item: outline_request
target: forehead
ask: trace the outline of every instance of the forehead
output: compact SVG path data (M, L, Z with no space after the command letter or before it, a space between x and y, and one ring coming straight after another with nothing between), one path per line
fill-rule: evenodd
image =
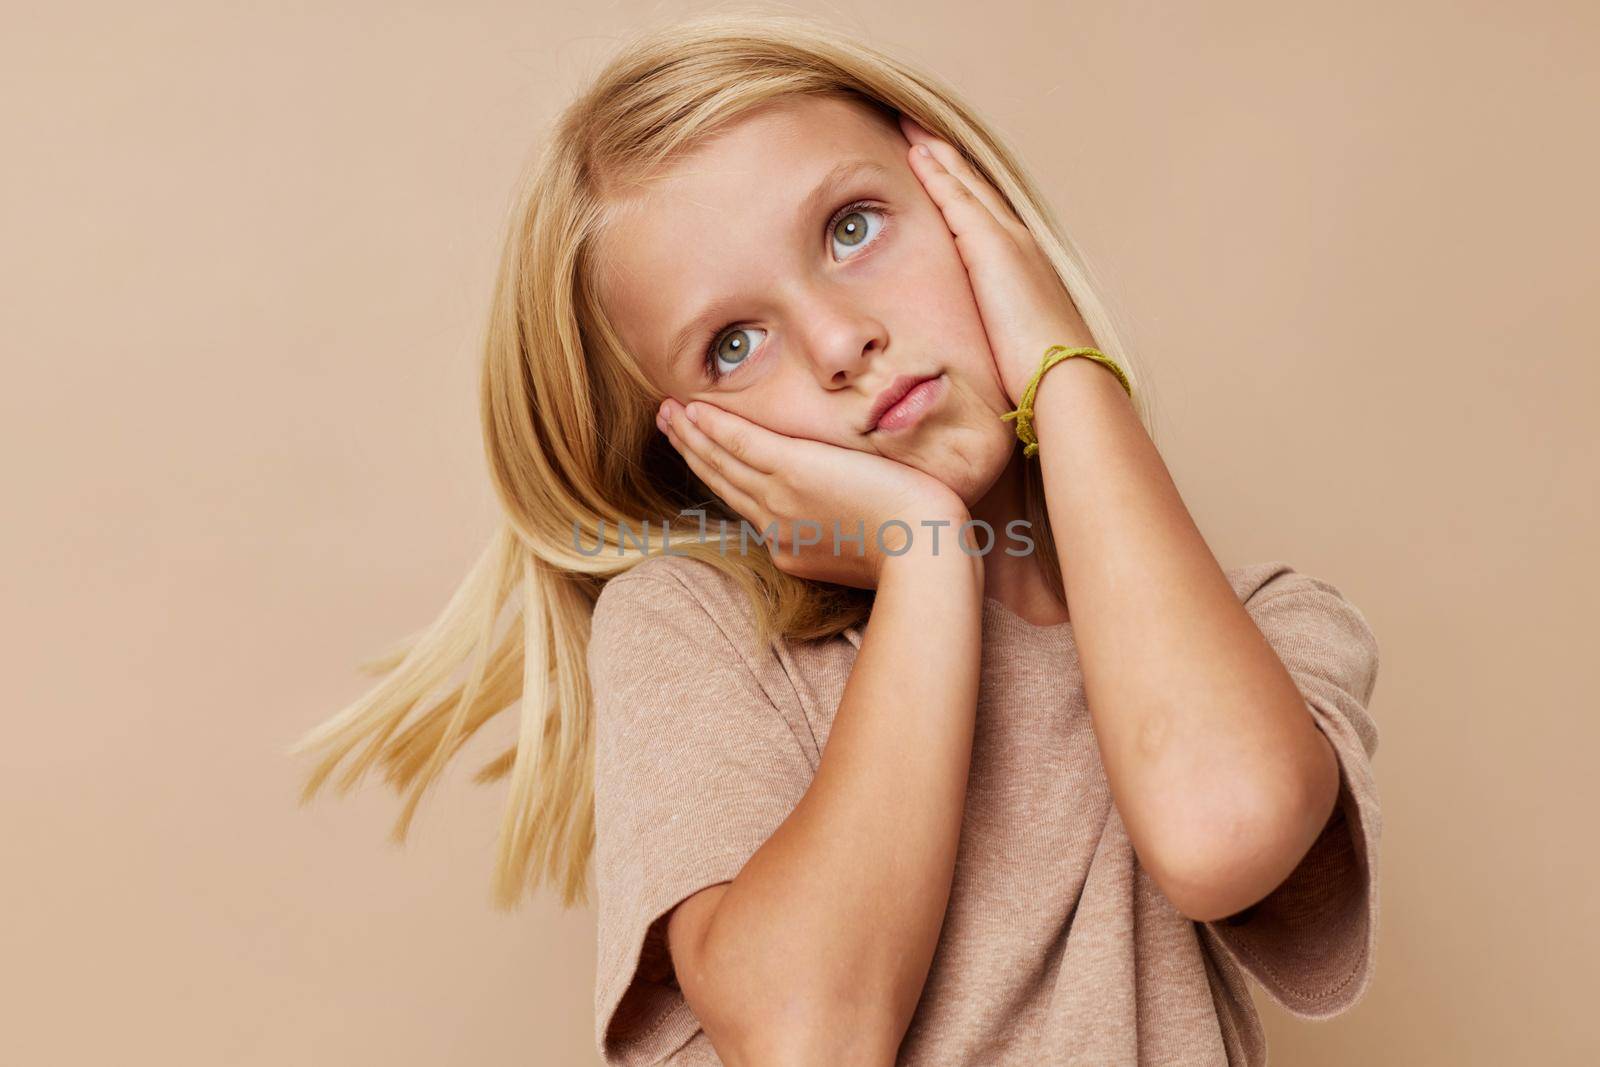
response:
M871 159L893 172L906 168L900 131L863 104L823 96L768 104L732 123L615 202L616 214L602 239L601 297L628 345L643 362L659 367L666 336L707 300L756 292L776 283L797 243L810 236L794 211L821 178L844 159ZM814 238L821 249L821 229Z

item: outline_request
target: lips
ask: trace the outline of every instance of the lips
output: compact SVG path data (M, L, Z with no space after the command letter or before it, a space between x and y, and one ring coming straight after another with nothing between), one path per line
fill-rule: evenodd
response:
M876 427L883 414L901 400L913 389L920 384L938 377L937 373L928 375L901 375L896 377L877 397L870 408L866 426L862 433L871 433Z

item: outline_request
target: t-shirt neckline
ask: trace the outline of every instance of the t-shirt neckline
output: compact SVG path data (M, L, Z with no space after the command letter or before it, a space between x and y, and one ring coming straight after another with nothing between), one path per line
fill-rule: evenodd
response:
M1054 639L1066 639L1072 637L1072 623L1068 621L1055 624L1041 625L1030 622L1018 614L995 597L984 595L984 614L986 619L1015 630L1040 637Z

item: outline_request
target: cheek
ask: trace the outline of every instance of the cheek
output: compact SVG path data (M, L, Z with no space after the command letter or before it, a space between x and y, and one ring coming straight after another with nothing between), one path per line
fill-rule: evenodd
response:
M921 230L898 249L892 269L884 272L884 297L894 301L894 306L915 310L914 321L938 330L942 334L965 340L982 335L981 319L965 266L948 231L942 229L936 232Z
M942 363L983 393L993 406L1004 403L1003 389L988 343L988 338L966 268L947 228L932 232L919 230L916 241L906 241L884 283L894 289L879 294L884 306L898 309L893 321L900 324L902 348L930 348L937 350Z
M786 436L854 447L847 428L837 424L840 414L827 403L828 397L817 394L815 383L808 380L803 381L770 383L770 387L747 391L739 396L737 405L728 397L709 397L708 400L761 427Z

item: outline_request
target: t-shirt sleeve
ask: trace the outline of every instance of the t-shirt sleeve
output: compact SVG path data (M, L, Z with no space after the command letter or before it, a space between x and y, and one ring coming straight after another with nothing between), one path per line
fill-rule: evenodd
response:
M746 623L715 600L708 601L673 568L656 568L654 573L626 572L605 584L594 608L588 652L595 748L595 868L597 895L596 1041L607 1065L660 1064L701 1029L676 980L666 940L666 918L675 905L703 888L732 879L794 809L815 775L802 732L809 728L791 722L769 696Z
M1244 604L1304 696L1308 712L1330 742L1338 762L1340 783L1337 805L1323 831L1297 867L1277 889L1240 915L1202 925L1281 1007L1300 1018L1324 1019L1345 1011L1362 997L1374 971L1378 912L1378 853L1382 821L1372 763L1379 735L1367 708L1375 686L1379 659L1377 640L1363 614L1332 585L1279 563L1268 566L1265 579Z

